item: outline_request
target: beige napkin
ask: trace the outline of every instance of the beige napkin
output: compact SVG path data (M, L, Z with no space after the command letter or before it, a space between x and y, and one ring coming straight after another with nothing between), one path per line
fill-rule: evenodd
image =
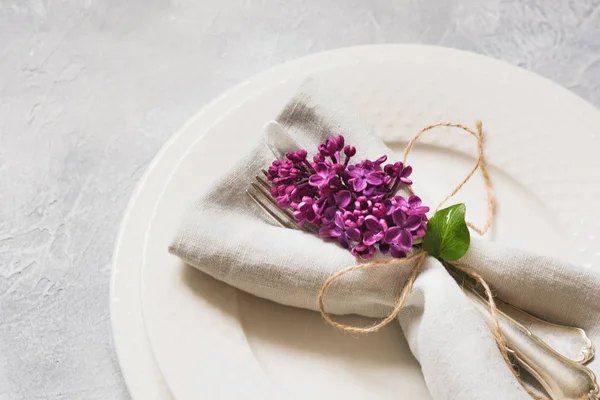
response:
M247 292L282 304L314 310L318 309L317 299L321 286L331 274L358 262L347 250L309 234L276 226L244 193L260 169L268 166L274 158L262 139L234 169L223 172L212 189L197 201L186 216L169 250L187 263L218 279ZM405 307L397 318L419 363L433 399L529 399L504 362L492 337L480 316L455 282L437 260L428 257ZM479 271L504 300L554 322L581 326L596 343L600 337L600 275L595 271L563 262L486 242L473 240L469 252L460 262ZM341 101L313 82L307 81L276 120L300 145L310 151L326 138L340 134L359 151L359 159L393 154ZM326 309L333 314L358 314L371 317L383 317L390 313L397 289L407 278L411 265L363 270L344 275L327 292ZM592 368L598 373L598 363L591 363Z

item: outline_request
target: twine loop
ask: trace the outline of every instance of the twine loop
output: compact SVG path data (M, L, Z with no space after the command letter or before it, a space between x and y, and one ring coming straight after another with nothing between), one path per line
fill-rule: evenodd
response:
M355 265L344 269L334 274L327 279L322 287L318 297L318 302L322 317L326 322L335 327L351 333L368 333L377 331L395 319L403 307L408 296L416 279L419 274L426 255L424 251L420 251L406 258L389 260L390 261L368 263ZM395 298L393 311L387 317L376 323L367 327L358 327L344 324L334 321L328 313L324 309L324 295L331 284L340 277L348 273L359 270L376 267L396 265L404 263L409 263L416 259L417 261L416 265L412 272L410 277L401 290L397 291Z

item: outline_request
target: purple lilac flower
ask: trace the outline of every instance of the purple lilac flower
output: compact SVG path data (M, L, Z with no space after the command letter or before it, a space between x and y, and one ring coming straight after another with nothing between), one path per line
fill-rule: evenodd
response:
M371 215L372 215L377 218L382 219L380 218L385 218L386 214L386 208L384 204L379 202L376 203L371 206Z
M408 178L412 173L412 167L408 166L405 167L402 162L397 162L393 164L388 164L384 167L384 171L392 182L391 186L390 193L395 193L398 189L401 184L407 185L411 185L412 181Z
M359 216L365 216L369 214L371 210L373 205L372 201L369 197L365 196L359 196L354 203L354 215Z
M417 196L413 195L407 200L401 196L395 196L385 200L384 203L386 207L386 213L390 215L397 208L403 210L406 214L411 215L424 215L429 211L429 207L425 206L422 206L422 200Z
M307 222L315 224L319 218L318 209L317 205L312 197L304 196L301 202L296 205L293 214L294 217L298 223L299 226L303 226Z
M407 252L412 248L415 236L413 232L415 230L421 225L421 217L415 216L407 217L401 209L395 209L392 214L387 218L392 220L393 225L387 230L383 239L380 244L379 248L382 253L390 252L391 256L398 258L405 257Z
M383 183L383 179L385 175L383 171L376 170L358 166L349 166L347 170L348 175L351 177L348 181L351 184L354 191L359 192L365 190L369 184L374 186L379 185Z
M413 236L408 230L404 229L394 226L387 231L383 240L383 247L382 252L387 252L388 248L393 257L402 257L406 255L406 251L410 250L413 244ZM380 247L381 250L381 244Z
M407 185L411 185L412 181L408 178L412 173L412 167L408 166L404 167L403 162L397 162L393 164L387 164L384 168L385 173L391 177L398 178L399 181Z
M319 235L323 238L337 238L340 245L344 248L348 249L350 246L350 241L360 241L360 233L359 229L346 222L340 212L335 216L334 221L327 226L322 227L319 231Z
M343 150L346 157L344 162L344 166L345 168L348 164L352 156L353 157L356 153L356 148L352 146L346 145Z
M307 154L306 150L302 149L300 149L296 151L289 151L286 155L286 156L290 161L295 162L301 162L306 160Z
M335 169L331 166L323 162L314 164L315 173L309 177L309 184L313 186L319 187L319 188L329 184L329 183L335 176Z
M408 201L401 197L398 199L398 203L399 207L409 215L419 215L427 213L429 211L429 207L425 206L422 206L422 201L417 195L413 195L409 197Z
M343 213L346 211L352 200L352 195L350 191L346 190L341 190L336 193L331 193L328 197L328 202L329 206L324 210L323 214L323 218L325 222L332 222L338 212Z
M415 240L424 236L426 231L428 207L422 205L420 197L412 196L407 199L395 194L402 185L410 185L412 168L400 162L384 164L387 159L385 155L375 160L366 159L354 164L351 159L356 155L356 148L346 144L343 136L339 135L320 144L311 162L307 158L307 152L303 149L287 152L285 160L275 160L267 171L267 177L273 184L270 191L281 208L291 208L294 217L300 226L310 223L319 227L319 235L324 238L336 238L341 246L350 250L355 257L369 258L378 250L396 257L405 257L412 248Z
M386 234L387 229L388 229L386 221L383 219L379 219L372 215L368 215L370 216L365 217L364 223L366 230L363 239L363 243L368 246L371 246L383 239Z
M369 258L374 255L374 254L376 250L375 246L370 246L363 244L365 243L360 243L351 249L351 253L356 257L365 258L365 259Z
M423 218L422 222L420 226L414 233L415 233L417 238L422 238L425 236L427 228L427 217L425 216L423 216Z
M298 189L296 187L292 186L283 186L282 184L281 188L283 188L283 193L278 196L277 199L278 206L281 208L286 208L290 206L297 193Z
M411 232L415 230L420 227L422 219L420 215L411 215L407 214L404 210L398 208L393 211L391 215L394 222L398 228L406 229L407 231Z

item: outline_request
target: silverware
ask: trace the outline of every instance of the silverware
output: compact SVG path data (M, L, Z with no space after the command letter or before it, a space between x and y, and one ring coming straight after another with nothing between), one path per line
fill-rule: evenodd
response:
M265 133L264 138L267 145L277 160L278 159L284 159L287 152L290 151L294 151L300 149L300 145L292 138L288 135L279 123L274 121L266 124L263 128Z
M524 329L532 333L547 345L554 351L567 359L578 364L587 364L594 356L595 351L592 342L583 329L576 327L562 325L549 322L528 313L495 297L496 308L506 316L510 318L510 323L516 322L520 329ZM486 303L489 314L489 302L481 294L481 292L474 288L472 283L465 279L463 274L459 271L453 268L451 264L444 263L450 273L461 286L463 290L467 290L474 293Z
M498 311L500 327L506 338L508 346L515 360L531 373L554 400L600 400L600 392L593 372L582 364L594 357L593 345L582 329L554 324L542 320L506 303L498 302ZM297 225L290 210L281 210L269 191L270 185L260 174L247 191L250 198L268 215L282 227L315 233L317 229L314 225L306 224L301 228ZM282 159L287 151L300 148L277 123L270 123L265 127L267 144L277 159ZM488 324L494 324L487 301L469 284L462 288ZM524 326L529 326L554 345L554 348ZM567 347L560 341L555 341L558 331L566 339ZM266 170L261 172L266 176Z
M581 364L571 360L558 353L552 348L529 330L502 311L498 310L498 321L511 353L514 357L542 386L552 399L569 400L600 400L600 391L594 373L588 368ZM463 291L483 317L489 327L493 330L495 322L489 311L489 303L472 288L463 286Z
M255 178L256 182L251 183L250 187L246 192L249 197L264 211L269 215L282 227L293 229L299 229L293 218L293 216L289 210L279 208L275 200L268 190L270 190L270 186L264 178L258 174ZM262 173L266 176L266 171L262 169ZM272 211L277 209L277 212Z
M278 206L276 201L270 193L271 186L265 179L268 173L264 170L260 170L264 176L258 175L255 178L255 182L251 183L250 188L246 190L247 195L267 214L273 218L280 226L291 229L298 229L313 233L318 233L318 228L309 223L305 223L301 228L296 222L290 209L283 209Z
M585 364L594 358L595 353L592 341L588 337L583 329L575 327L556 324L546 321L498 299L496 299L497 308L505 314L522 325L523 327L532 332L555 351L570 360L580 364Z

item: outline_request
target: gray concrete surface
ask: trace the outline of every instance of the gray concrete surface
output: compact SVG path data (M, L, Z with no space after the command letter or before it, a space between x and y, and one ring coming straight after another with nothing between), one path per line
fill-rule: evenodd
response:
M436 44L484 53L544 75L600 107L600 0L288 0L202 1L192 0L0 0L0 399L128 399L112 345L108 301L111 253L121 217L131 193L147 165L169 136L214 96L251 75L283 61L319 51L350 45L390 42Z

